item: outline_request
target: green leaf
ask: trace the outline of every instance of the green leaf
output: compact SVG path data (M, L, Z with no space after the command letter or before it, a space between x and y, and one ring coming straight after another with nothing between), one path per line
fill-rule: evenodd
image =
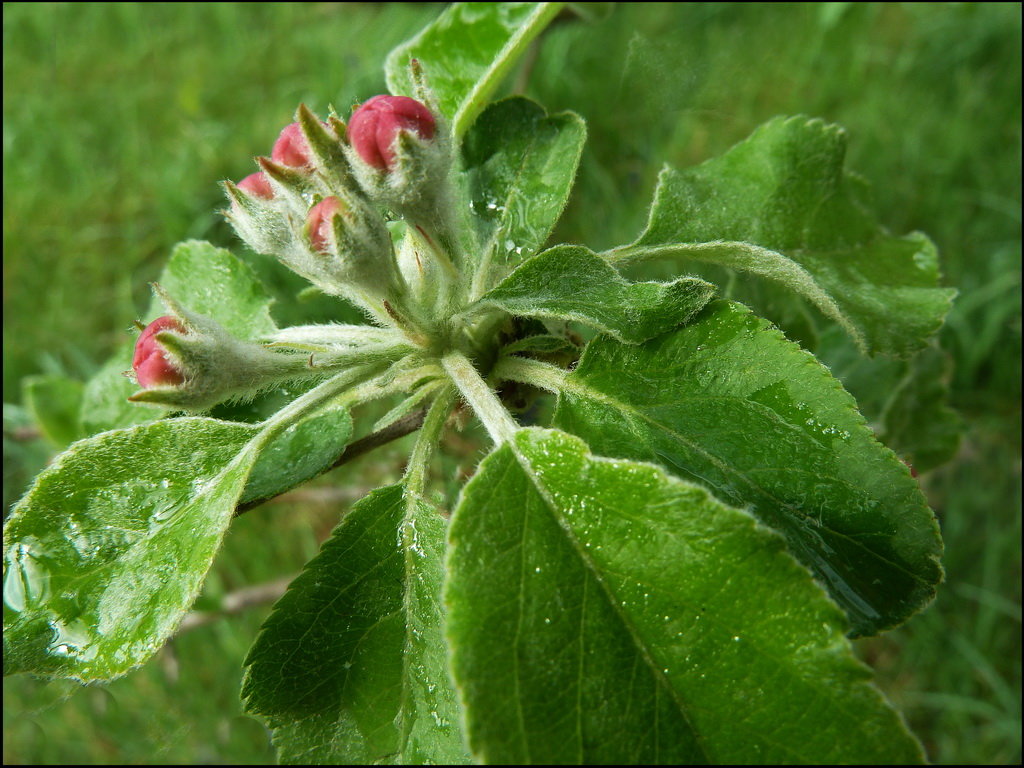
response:
M936 346L930 346L906 360L879 358L869 359L857 354L847 339L837 332L827 330L822 336L818 356L856 399L862 412L873 426L882 441L920 472L926 472L951 460L957 451L964 428L963 418L949 406L950 357Z
M578 367L565 378L553 424L586 439L594 451L610 456L653 461L680 477L706 485L724 502L751 510L762 522L784 534L795 556L811 569L850 616L856 634L868 634L897 625L930 601L941 578L941 542L934 517L906 466L876 440L849 395L820 363L740 305L715 301L690 325L637 347L598 337L586 350Z
M906 370L888 399L884 413L884 430L881 439L905 459L919 472L926 472L951 460L957 452L965 426L963 418L949 406L949 386L952 364L951 356L936 347L928 347L906 363Z
M168 293L191 311L211 317L238 338L253 339L270 333L276 329L270 315L271 300L251 268L228 251L200 241L186 241L176 246L158 282ZM121 345L115 354L86 385L82 406L82 423L88 434L149 422L167 414L165 408L129 403L126 399L140 388L123 373L130 371L135 339ZM168 312L155 296L143 319L146 324Z
M716 501L703 488L671 478L651 465L594 458L579 439L556 431L524 429L485 460L465 490L450 526L449 577L445 589L453 673L463 701L467 734L475 758L487 764L858 764L921 763L921 749L877 690L868 683L869 671L856 661L844 636L845 618L787 552L780 537L758 525L749 514Z
M164 643L194 600L227 527L256 456L255 427L200 418L180 418L110 432L76 443L36 479L35 485L15 508L4 529L4 673L23 672L88 680L111 680L143 662Z
M147 423L159 419L167 414L167 410L161 407L128 402L128 397L140 390L138 385L125 374L132 371L132 360L135 342L121 343L113 355L85 385L81 406L81 421L86 434L96 434L109 430ZM151 312L146 314L149 320L156 319L160 314Z
M501 348L501 355L525 354L537 354L548 355L556 353L569 353L577 356L581 349L567 339L560 336L546 334L539 334L521 338Z
M493 104L484 111L463 143L463 162L473 209L488 271L501 267L504 275L519 263L530 258L543 246L564 208L569 196L586 136L585 124L579 116L569 112L548 116L542 107L526 99L515 97Z
M904 356L922 347L940 326L956 291L937 287L939 276L935 245L921 232L895 238L882 228L859 200L861 182L843 169L847 137L840 127L801 117L771 120L722 156L682 173L666 167L661 175L647 228L635 243L608 253L613 263L633 263L646 259L665 257L718 264L777 281L814 302L821 311L844 326L863 350Z
M393 94L417 96L409 66L412 59L418 60L426 76L427 83L437 97L441 111L450 121L456 137L464 134L530 43L551 21L565 3L455 3L412 39L396 48L388 56L385 67L388 87Z
M247 711L264 719L273 731L281 763L344 764L446 764L467 762L460 734L456 696L448 680L446 648L442 634L440 593L443 565L445 522L438 511L396 485L377 490L354 506L316 557L290 587L264 625L248 658L243 693Z
M274 436L260 452L239 502L243 504L272 497L302 484L324 472L340 457L352 434L352 420L346 408L330 408L298 421Z
M245 339L253 339L272 333L276 328L270 313L271 299L251 268L229 251L202 241L187 241L176 245L158 282L168 294L192 311L212 318L235 336ZM162 310L162 306L155 297L150 310Z
M585 247L565 245L551 248L521 266L501 283L482 297L480 303L496 305L515 315L575 320L610 334L626 343L639 343L685 323L712 299L715 287L697 278L680 278L670 283L647 282L629 283L600 257Z
M31 376L23 380L23 401L45 438L56 448L62 450L73 442L85 436L81 423L80 412L84 386L80 381L57 375Z

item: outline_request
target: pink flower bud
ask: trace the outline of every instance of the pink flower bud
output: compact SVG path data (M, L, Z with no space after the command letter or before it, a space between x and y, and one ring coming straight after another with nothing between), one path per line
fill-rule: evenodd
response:
M427 141L434 137L436 124L435 119L426 106L414 99L402 96L379 95L368 100L354 112L348 127L348 135L355 152L368 164L383 171L393 168L395 158L394 143L399 131L408 131Z
M150 323L142 332L136 343L133 360L133 366L139 386L146 389L156 386L175 386L183 383L184 376L165 355L165 351L154 337L159 331L170 330L185 334L185 329L178 320L170 316L163 316Z
M271 157L273 161L282 165L293 167L306 167L312 164L309 147L298 122L294 122L284 128L273 146Z
M345 210L345 206L339 198L331 196L325 198L310 209L307 218L306 229L312 248L319 253L328 252L330 244L334 217Z
M263 172L256 172L244 178L236 184L237 187L251 196L264 199L270 199L274 197L274 193L267 177Z

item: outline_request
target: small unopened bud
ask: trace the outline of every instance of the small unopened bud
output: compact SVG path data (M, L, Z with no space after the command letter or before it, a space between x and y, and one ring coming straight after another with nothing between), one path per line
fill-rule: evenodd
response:
M262 172L256 172L244 178L236 184L237 188L242 190L248 194L261 199L270 199L274 197L274 192L266 175Z
M203 411L227 399L246 400L283 381L306 378L321 373L310 370L303 353L275 351L255 342L238 339L212 318L189 311L154 284L154 290L171 313L154 321L144 329L136 345L133 363L136 379L142 390L128 397L131 402L152 403L195 412Z
M329 252L333 237L333 218L347 210L340 198L331 196L325 198L310 209L307 218L306 229L312 249L321 253Z
M271 158L274 162L291 167L306 167L312 164L309 146L298 122L294 122L284 128L273 146Z
M327 196L308 210L301 234L307 247L294 250L286 256L286 264L327 292L350 296L353 288L361 294L394 300L395 293L399 288L391 236L382 217L369 203L358 197Z
M133 359L133 366L138 384L145 389L157 386L176 386L184 383L184 374L167 356L167 352L154 336L162 331L174 331L182 334L186 333L184 326L172 316L162 316L149 324L142 332L136 343Z
M411 97L379 95L368 100L355 111L348 126L348 135L351 145L362 160L371 166L380 170L389 170L394 167L396 154L395 143L400 132L407 131L426 141L433 139L436 127L435 118L423 104Z

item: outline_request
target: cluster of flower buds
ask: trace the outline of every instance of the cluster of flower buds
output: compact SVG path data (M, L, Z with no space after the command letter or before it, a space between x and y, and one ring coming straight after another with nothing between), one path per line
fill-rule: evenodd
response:
M213 319L190 311L168 296L157 284L154 289L172 314L159 317L144 328L136 343L133 359L134 376L142 390L128 399L137 402L147 402L190 411L203 411L222 401L234 398L248 399L260 391L284 381L311 375L305 354L268 348L262 345L237 339Z
M443 210L451 164L449 144L432 111L420 101L404 96L375 96L355 109L348 126L333 115L324 123L302 104L297 112L296 121L283 129L268 158L256 158L262 170L237 182L225 184L232 205L226 214L243 240L256 251L270 254L329 294L342 295L380 319L388 309L409 305L408 280L399 264L384 214L386 210L418 227L437 220L437 211Z
M325 122L301 104L295 122L283 128L268 157L256 158L261 170L225 187L231 204L226 215L242 239L255 251L271 255L327 293L344 297L385 324L397 324L415 338L421 320L440 294L426 295L423 286L432 284L432 264L406 245L397 255L386 215L402 218L415 235L431 246L446 229L443 219L452 208L448 195L452 161L448 134L433 110L420 101L404 96L375 96L356 108L348 125L332 114ZM226 399L245 397L308 369L305 356L236 339L213 320L180 307L156 287L170 314L153 321L139 337L133 362L135 377L143 390L130 399L194 411L203 410ZM422 87L419 93L432 105L433 100ZM448 257L437 252L438 262Z

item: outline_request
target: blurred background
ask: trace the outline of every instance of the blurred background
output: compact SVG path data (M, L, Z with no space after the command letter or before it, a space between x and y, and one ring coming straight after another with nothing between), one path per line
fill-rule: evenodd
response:
M926 231L939 246L946 282L961 292L939 340L952 359L949 397L964 419L964 434L953 460L919 478L944 528L947 580L934 604L904 628L856 645L883 689L905 715L935 763L1014 764L1021 760L1020 458L1021 256L1021 8L1019 4L636 4L593 22L561 21L548 31L507 85L554 110L574 109L588 121L589 138L572 202L553 239L604 248L630 241L642 227L657 172L664 161L682 168L720 153L774 115L804 113L840 123L849 131L849 166L871 183L879 219L894 232ZM387 52L435 17L444 5L375 3L201 4L8 3L4 5L4 330L4 507L6 511L56 449L35 428L22 396L25 377L52 374L85 380L125 339L174 243L196 237L244 252L217 212L224 204L217 181L249 175L301 101L323 114L332 104L344 115L352 104L385 90L381 66ZM4 763L273 763L268 734L238 703L241 662L270 604L245 592L257 605L197 619L142 669L104 688L18 678L4 680ZM210 613L248 586L274 584L298 572L355 497L400 473L403 445L397 444L238 520L196 607ZM450 438L448 453L479 456L472 433Z

